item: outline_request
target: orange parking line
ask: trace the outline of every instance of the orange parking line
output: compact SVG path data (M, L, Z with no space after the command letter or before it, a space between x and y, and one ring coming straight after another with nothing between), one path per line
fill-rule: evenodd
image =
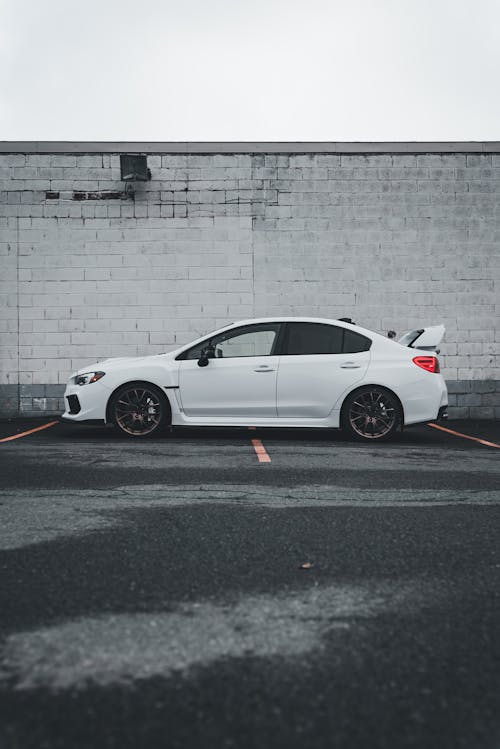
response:
M4 438L0 439L0 442L6 442L18 439L33 433L46 429L60 423L57 421L53 421L21 433Z
M492 447L500 449L500 444L499 444L468 435L453 430L433 423L428 423L428 427L429 426L462 438L477 442L486 446Z
M262 463L270 463L271 459L264 446L260 439L252 439L253 446L258 458L258 461Z

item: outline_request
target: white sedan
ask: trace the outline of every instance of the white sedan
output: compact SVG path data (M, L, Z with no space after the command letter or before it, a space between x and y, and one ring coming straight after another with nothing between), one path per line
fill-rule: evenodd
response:
M343 428L353 437L366 440L384 440L404 426L446 417L448 399L445 381L440 373L436 350L445 332L442 325L411 331L397 342L351 323L340 320L295 317L247 320L234 323L168 353L134 358L114 358L86 367L71 376L65 392L66 410L62 418L76 422L95 420L113 424L130 437L146 437L157 433L166 426L258 426Z

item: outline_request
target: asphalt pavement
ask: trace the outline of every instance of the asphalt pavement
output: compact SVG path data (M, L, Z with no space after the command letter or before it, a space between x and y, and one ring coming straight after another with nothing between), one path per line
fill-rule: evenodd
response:
M406 430L389 444L355 444L339 433L307 430L180 429L150 440L130 440L109 428L55 423L46 419L0 422L0 747L7 749L245 748L496 749L500 742L500 557L498 534L500 515L500 422L449 422L447 432L425 425Z

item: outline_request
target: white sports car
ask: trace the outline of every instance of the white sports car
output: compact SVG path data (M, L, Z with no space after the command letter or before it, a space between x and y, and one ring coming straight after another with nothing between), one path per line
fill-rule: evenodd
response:
M446 332L442 325L409 332L397 342L343 320L294 317L246 320L228 325L169 353L133 358L114 358L86 367L71 376L65 392L66 410L62 418L76 422L94 420L113 423L126 434L135 437L151 436L166 426L258 426L343 428L353 437L366 440L384 440L403 426L447 417L447 386L440 373L436 349Z

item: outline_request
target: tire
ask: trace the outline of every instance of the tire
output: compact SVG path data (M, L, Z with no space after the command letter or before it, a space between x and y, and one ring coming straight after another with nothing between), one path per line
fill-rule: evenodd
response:
M157 434L170 423L170 410L168 400L161 390L155 386L145 382L131 382L121 387L112 395L108 411L110 421L124 434L130 437L147 438Z
M373 385L363 387L352 393L345 400L342 410L342 428L355 439L365 441L383 441L392 438L402 425L402 410L398 398L389 390L380 386Z

